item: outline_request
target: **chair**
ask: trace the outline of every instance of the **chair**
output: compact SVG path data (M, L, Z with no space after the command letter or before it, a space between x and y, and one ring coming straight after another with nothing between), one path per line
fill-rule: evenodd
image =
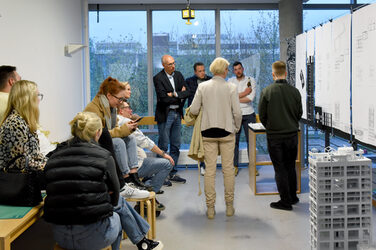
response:
M140 215L145 218L145 214L144 207L146 205L147 214L146 215L146 219L150 226L150 229L147 234L147 238L150 239L155 239L156 237L156 209L155 192L150 192L150 193L149 197L140 199L135 198L131 198L125 199L129 202L139 202L140 204Z

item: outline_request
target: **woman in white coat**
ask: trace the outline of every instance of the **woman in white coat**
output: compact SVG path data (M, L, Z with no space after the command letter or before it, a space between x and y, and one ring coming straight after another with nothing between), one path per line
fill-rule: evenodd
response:
M232 216L235 211L233 206L234 196L234 187L235 179L233 162L235 141L235 135L241 125L242 114L240 108L237 87L233 84L225 80L228 73L229 62L225 58L218 57L210 64L210 70L214 76L211 80L201 83L198 88L190 108L190 112L194 115L198 115L201 108L202 110L201 133L203 137L206 170L205 179L205 191L207 210L207 217L212 220L215 216L215 203L216 199L215 182L217 157L218 153L221 155L222 167L222 171L224 178L226 209L226 216Z

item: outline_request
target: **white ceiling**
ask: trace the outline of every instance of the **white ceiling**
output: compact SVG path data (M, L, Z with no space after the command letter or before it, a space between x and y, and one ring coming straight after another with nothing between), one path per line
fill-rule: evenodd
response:
M187 4L187 0L88 0L89 5L90 4ZM242 3L240 4L259 3L277 3L280 1L278 0L190 0L191 4L235 4Z

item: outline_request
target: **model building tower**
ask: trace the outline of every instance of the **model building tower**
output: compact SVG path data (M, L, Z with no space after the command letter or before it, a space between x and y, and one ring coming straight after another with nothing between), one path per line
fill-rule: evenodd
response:
M344 250L357 249L357 244L368 245L372 243L371 235L372 225L372 164L370 159L364 157L362 150L355 151L350 147L341 147L338 151L330 150L324 153L317 153L309 152L309 162L310 168L309 172L310 200L310 215L311 249L324 250Z

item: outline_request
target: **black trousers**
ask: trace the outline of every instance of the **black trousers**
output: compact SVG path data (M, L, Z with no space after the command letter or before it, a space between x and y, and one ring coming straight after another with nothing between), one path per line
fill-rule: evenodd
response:
M108 127L104 127L102 131L101 138L100 136L98 143L99 141L100 146L106 149L111 153L113 158L115 162L116 168L117 173L120 186L121 189L125 184L125 182L119 166L117 161L116 160L115 154L113 146L112 138L107 128Z
M275 138L267 138L269 155L273 164L274 169L275 173L275 179L280 196L282 202L286 204L290 204L292 200L297 198L296 194L297 186L297 178L295 166L295 162L297 155L298 137L296 133L295 135L285 138L273 139Z

